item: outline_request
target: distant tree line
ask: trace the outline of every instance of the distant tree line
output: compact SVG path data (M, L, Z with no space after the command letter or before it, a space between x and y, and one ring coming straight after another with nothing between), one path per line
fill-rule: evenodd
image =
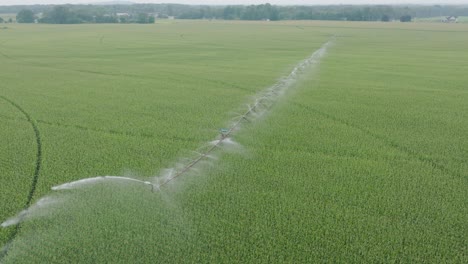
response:
M19 23L32 23L36 22L40 23L59 24L99 23L155 23L155 17L151 14L143 12L134 14L124 13L123 14L108 12L106 9L93 6L58 5L39 13L34 14L33 10L27 9L23 9L19 11L16 17L16 21Z
M33 22L63 24L88 23L153 23L155 18L161 18L174 17L180 19L214 19L237 20L335 20L362 21L387 21L398 20L406 22L415 17L458 16L468 16L468 6L443 6L439 5L427 6L413 5L407 6L399 5L395 6L385 5L361 5L357 6L345 5L315 6L277 6L269 4L243 6L239 5L225 6L198 6L175 4L133 4L131 5L45 5L21 6L0 6L0 13L17 13L17 22L24 23L29 23Z

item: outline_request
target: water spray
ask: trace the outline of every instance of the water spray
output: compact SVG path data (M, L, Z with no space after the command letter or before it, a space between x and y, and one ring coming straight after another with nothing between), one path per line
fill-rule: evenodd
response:
M154 184L148 181L144 181L132 178L119 176L100 176L96 177L83 179L77 181L71 182L56 186L52 187L51 189L55 191L71 189L74 189L84 185L95 183L100 181L111 180L126 181L130 181L140 183L151 186L151 190L154 191Z
M314 52L311 56L296 66L287 77L280 79L277 83L266 90L257 97L253 105L247 105L247 111L240 115L229 128L221 128L219 131L219 139L212 141L212 146L204 152L197 154L199 155L183 167L173 175L172 174L161 183L156 186L159 188L166 185L175 179L188 172L202 160L210 156L210 155L214 150L222 145L222 143L230 141L230 138L234 131L238 129L243 122L251 122L255 117L265 113L275 100L282 96L286 91L297 79L297 75L304 71L309 66L318 62L324 55L328 47L332 43L333 39L326 43L318 50ZM154 192L154 184L152 189Z

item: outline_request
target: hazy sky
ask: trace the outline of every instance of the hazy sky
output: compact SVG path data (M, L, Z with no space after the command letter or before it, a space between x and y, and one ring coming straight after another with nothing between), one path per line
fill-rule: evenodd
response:
M130 0L131 2L140 3L171 3L194 4L207 4L214 5L237 4L259 4L269 2L267 3L282 5L292 5L297 4L308 5L341 4L468 4L468 0ZM0 0L0 5L17 5L40 4L59 4L70 3L74 4L83 3L91 3L111 1L112 0Z

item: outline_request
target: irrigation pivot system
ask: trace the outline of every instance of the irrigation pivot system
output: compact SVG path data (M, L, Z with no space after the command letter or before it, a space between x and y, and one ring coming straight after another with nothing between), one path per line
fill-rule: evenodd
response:
M249 105L247 110L237 118L229 128L223 128L219 130L220 134L219 139L215 140L211 147L201 153L175 173L165 178L160 184L152 184L152 190L158 189L166 185L175 179L188 172L201 161L210 156L213 151L227 141L236 130L238 130L243 122L249 122L267 112L271 105L288 90L297 79L299 74L304 72L307 67L313 64L318 63L325 54L327 49L333 41L335 37L333 35L333 38L324 44L309 57L297 65L287 77L281 79L274 85L265 90L259 94L252 105Z
M224 128L220 129L220 134L219 139L215 141L209 149L204 152L200 153L198 157L197 157L172 176L167 178L161 183L155 186L158 190L161 187L166 185L178 177L188 172L192 168L196 165L202 160L208 157L214 150L222 145L222 143L226 141L231 135L240 125L244 120L248 121L248 117L251 116L262 103L263 100L268 100L268 97L264 97L259 100L242 115L238 119L229 129ZM155 185L153 183L153 192Z

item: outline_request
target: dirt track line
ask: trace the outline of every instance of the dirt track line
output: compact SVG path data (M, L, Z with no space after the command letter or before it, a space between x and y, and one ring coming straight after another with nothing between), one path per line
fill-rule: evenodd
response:
M37 148L35 169L32 181L30 190L28 195L27 200L23 208L23 209L27 209L31 205L32 201L36 188L40 173L42 162L42 143L39 128L38 130L37 122L33 119L29 113L25 111L22 107L13 101L4 96L0 95L0 98L7 102L13 106L17 109L25 116L27 120L31 125L33 129L36 140ZM20 228L20 222L15 227L15 228L11 234L5 247L1 253L0 251L0 261L5 257L8 251L10 243L16 238Z
M388 138L373 132L367 129L358 126L329 114L323 112L308 106L297 104L295 104L301 107L305 108L313 112L326 118L360 131L365 134L374 138L382 142L386 145L404 153L411 157L440 171L453 177L462 177L462 175L457 172L453 171L442 164L429 157L426 157L415 151L405 146L403 146Z
M0 55L1 55L6 58L12 60L14 60L14 58L0 51Z
M109 130L94 128L78 125L72 125L55 122L51 122L43 120L37 120L37 123L44 124L50 126L55 126L64 128L68 128L85 131L105 134L110 135L124 136L128 137L143 138L153 139L164 138L169 138L166 136L161 136L152 134L140 133L134 133L126 131ZM179 141L188 142L192 142L192 139L188 138L178 137L171 137L172 140Z

